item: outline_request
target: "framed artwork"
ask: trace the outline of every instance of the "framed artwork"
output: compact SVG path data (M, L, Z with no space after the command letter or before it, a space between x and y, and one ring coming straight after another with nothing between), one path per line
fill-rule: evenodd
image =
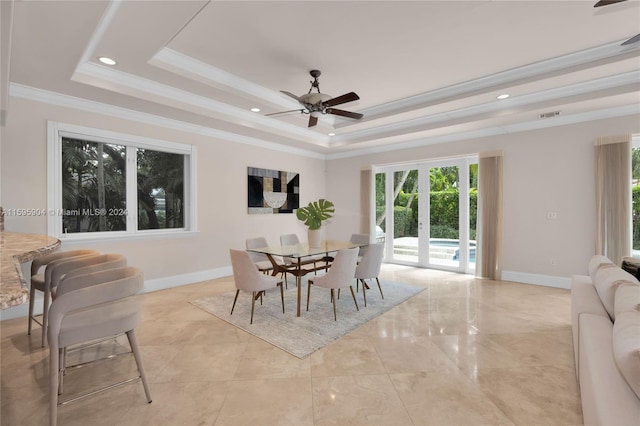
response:
M252 167L248 167L247 175L248 189L248 214L267 214L290 213L299 207L299 174L295 172L279 171Z

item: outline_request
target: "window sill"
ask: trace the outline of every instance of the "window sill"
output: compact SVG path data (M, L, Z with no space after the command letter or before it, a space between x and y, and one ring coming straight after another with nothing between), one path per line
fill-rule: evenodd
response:
M94 234L96 233L72 234L64 234L57 237L64 243L81 243L108 242L130 241L139 240L162 239L167 239L192 237L198 234L198 231L173 230L154 231L141 231L134 233L127 233L119 232Z

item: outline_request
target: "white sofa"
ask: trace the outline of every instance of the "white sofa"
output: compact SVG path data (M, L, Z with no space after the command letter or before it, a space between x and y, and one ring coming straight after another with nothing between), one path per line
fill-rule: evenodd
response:
M573 338L576 372L580 388L584 425L640 425L640 282L633 276L615 265L604 256L593 256L588 265L589 275L577 275L572 277L571 296Z

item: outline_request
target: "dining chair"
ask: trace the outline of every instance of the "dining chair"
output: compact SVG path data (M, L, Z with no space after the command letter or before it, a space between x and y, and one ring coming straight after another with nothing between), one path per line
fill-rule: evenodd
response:
M300 240L296 234L286 234L280 236L280 241L282 246L289 246L296 245L300 244ZM325 256L309 256L304 259L300 259L300 264L303 265L313 264L315 270L317 266L317 262L323 259ZM283 259L285 265L294 265L298 263L298 259L292 257L288 257L284 256ZM314 275L316 272L314 270Z
M352 234L350 238L350 243L361 245L359 249L359 258L363 257L367 249L367 247L370 242L370 238L369 234Z
M366 282L367 279L375 279L379 288L382 299L384 299L384 297L378 276L380 272L383 257L384 245L380 243L368 245L367 250L361 260L356 267L354 276L358 282L361 282L363 286L363 294L365 307L367 306L366 291L369 288Z
M258 253L249 251L248 253L251 258L258 268L259 271L266 274L273 270L271 262L266 255L262 253ZM258 237L254 238L250 238L246 239L245 243L246 249L254 249L266 247L268 246L266 238L262 237Z
M262 297L264 291L276 287L280 287L283 314L285 313L284 296L282 281L275 277L259 273L247 251L230 249L230 254L235 284L237 290L234 299L230 315L232 316L240 290L251 292L252 296L251 315L250 324L252 324L254 314L255 300Z
M55 426L57 422L57 411L58 407L115 387L140 379L148 402L152 402L143 364L135 333L135 329L140 320L140 308L134 297L143 286L143 275L141 270L131 267L104 270L84 275L77 275L66 280L68 285L59 289L58 297L51 303L49 326L47 331L49 340L49 425ZM67 368L66 361L67 349L71 346L114 336L126 334L138 369L138 375L80 396L61 401L58 396L62 394L63 379Z
M308 280L307 301L307 311L309 310L309 306L311 287L313 285L320 287L326 288L331 290L331 300L333 304L334 320L337 321L336 308L336 298L335 289L345 288L348 287L351 291L352 296L357 310L359 309L352 286L358 257L358 248L340 250L337 252L330 268L328 272L324 275Z
M78 249L61 252L57 252L37 258L32 261L30 273L30 284L28 314L28 335L31 335L32 327L32 321L43 327L41 344L44 348L46 339L46 327L48 319L48 312L51 296L50 287L50 282L46 280L46 270L48 265L53 262L63 260L68 260L75 257L100 254L98 251L89 249ZM42 322L38 321L34 312L36 291L42 292L44 296L43 301ZM40 270L44 268L44 272Z
M273 270L273 266L266 254L249 251L248 252L250 256L258 268L259 271L265 274L267 274ZM245 244L247 250L268 247L268 244L265 237L246 238ZM286 272L281 273L285 281L285 288L289 288L288 287ZM284 262L280 259L274 259L279 263Z

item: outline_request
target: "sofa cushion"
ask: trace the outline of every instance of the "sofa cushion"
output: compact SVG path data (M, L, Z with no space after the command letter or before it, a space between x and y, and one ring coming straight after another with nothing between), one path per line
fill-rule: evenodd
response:
M640 285L626 283L619 286L616 291L615 298L615 314L616 318L621 312L632 311L640 311Z
M627 382L639 399L640 397L640 311L635 311L620 312L617 316L613 328L613 352L615 361L618 368Z
M588 272L593 282L595 279L595 275L599 268L603 266L609 267L613 266L614 267L616 266L611 260L604 256L600 255L595 255L591 257L591 258L588 264Z
M594 284L597 292L601 300L611 319L615 321L615 294L618 287L624 283L630 283L640 285L640 283L635 277L619 268L601 267L595 274Z

